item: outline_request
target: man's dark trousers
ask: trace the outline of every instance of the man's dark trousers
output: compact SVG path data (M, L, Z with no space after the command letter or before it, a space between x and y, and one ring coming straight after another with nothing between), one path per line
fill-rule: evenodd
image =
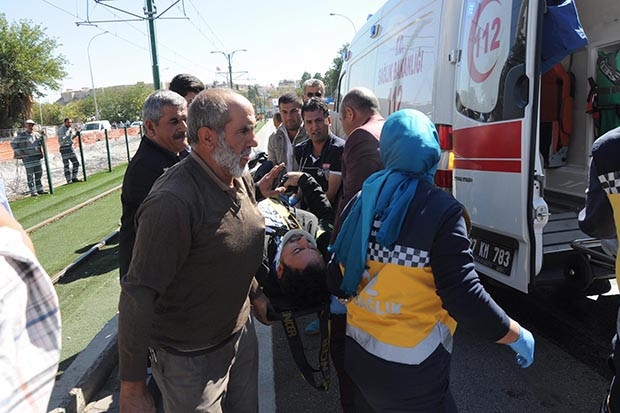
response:
M78 169L80 165L72 146L61 146L60 149L64 170L64 175L68 183L72 182L77 180ZM70 169L69 165L70 161L72 168Z

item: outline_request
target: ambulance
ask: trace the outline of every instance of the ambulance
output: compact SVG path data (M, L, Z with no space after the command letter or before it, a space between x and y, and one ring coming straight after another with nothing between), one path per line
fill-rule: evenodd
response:
M600 241L590 239L579 230L577 216L585 201L590 150L593 141L601 134L601 117L612 114L606 128L612 128L618 109L612 99L599 107L594 104L618 93L612 77L602 78L601 71L613 74L620 56L620 0L565 0L391 0L370 17L353 39L344 56L338 91L340 99L351 88L361 85L370 89L379 97L383 116L404 108L414 108L427 114L437 126L442 153L436 184L450 191L467 209L472 221L472 249L478 272L500 283L526 293L541 285L565 282L582 291L596 278L613 278L612 260L600 251Z

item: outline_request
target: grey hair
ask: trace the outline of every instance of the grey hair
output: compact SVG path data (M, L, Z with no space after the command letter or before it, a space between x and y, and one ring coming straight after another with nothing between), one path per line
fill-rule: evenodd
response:
M309 87L316 87L318 86L320 90L323 95L325 93L325 89L324 82L319 79L313 78L306 80L303 84L302 89L305 93L306 88Z
M157 125L163 114L163 110L165 106L173 106L179 108L183 108L187 106L187 103L183 97L177 93L169 90L157 90L148 96L144 103L142 111L142 118L144 122L151 120Z
M223 133L226 125L230 120L229 107L229 103L234 100L238 94L230 89L219 88L209 89L203 91L196 96L189 107L187 121L187 135L189 143L198 143L198 130L202 127L210 127L218 136Z
M346 94L342 100L341 104L341 108L347 107L351 107L356 110L366 113L372 113L376 114L380 112L380 105L378 99L371 90L364 87L355 87Z

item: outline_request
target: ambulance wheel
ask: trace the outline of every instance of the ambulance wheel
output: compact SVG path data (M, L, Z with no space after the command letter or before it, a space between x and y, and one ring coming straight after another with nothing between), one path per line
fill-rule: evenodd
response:
M564 275L570 288L576 291L584 291L593 283L593 276L589 261L583 254L576 253L568 256L564 268Z

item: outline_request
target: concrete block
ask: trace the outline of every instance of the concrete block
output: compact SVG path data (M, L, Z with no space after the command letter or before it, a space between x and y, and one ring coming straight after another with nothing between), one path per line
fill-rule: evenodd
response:
M48 408L49 413L82 413L86 405L105 383L118 362L117 337L118 315L115 315L93 339L71 364L55 384Z

